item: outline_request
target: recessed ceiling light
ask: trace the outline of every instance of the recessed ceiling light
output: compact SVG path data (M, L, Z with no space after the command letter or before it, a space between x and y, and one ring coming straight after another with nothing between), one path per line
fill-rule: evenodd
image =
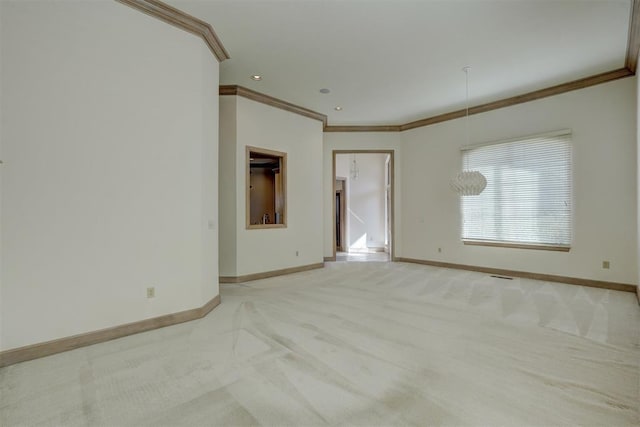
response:
M336 106L334 109L337 111L342 111L343 108L340 106Z
M260 81L262 80L262 76L260 75L253 75L252 74L251 79L255 81Z
M318 91L323 94L327 94L330 93L330 89L326 88L323 88Z

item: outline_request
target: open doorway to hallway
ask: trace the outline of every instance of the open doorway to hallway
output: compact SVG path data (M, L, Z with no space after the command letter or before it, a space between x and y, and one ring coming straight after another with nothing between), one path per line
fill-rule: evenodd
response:
M333 244L334 258L338 261L388 261L393 259L393 150L333 150L333 202L334 222Z

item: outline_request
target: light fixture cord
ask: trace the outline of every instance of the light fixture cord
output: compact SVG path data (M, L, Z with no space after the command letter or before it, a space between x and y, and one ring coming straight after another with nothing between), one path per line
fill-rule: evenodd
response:
M357 154L353 153L352 166L351 164L350 170L350 174L353 179L357 179L358 177L358 169L356 161L356 155Z
M470 137L469 114L469 72L470 66L466 66L462 69L465 73L466 77L466 133L467 145L471 144L470 143Z

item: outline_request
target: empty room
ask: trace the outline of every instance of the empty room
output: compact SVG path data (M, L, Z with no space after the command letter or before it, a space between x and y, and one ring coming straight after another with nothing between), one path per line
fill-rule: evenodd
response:
M494 426L640 426L640 143L637 66L640 43L640 0L0 0L0 425L5 426Z

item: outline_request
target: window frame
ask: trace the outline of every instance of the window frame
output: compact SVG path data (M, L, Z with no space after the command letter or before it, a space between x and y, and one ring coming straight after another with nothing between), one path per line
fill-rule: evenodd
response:
M479 148L504 144L523 142L536 139L569 136L569 169L570 211L570 220L569 224L570 240L568 244L537 243L486 239L473 239L464 237L464 223L465 219L463 202L462 197L471 197L469 196L459 196L460 222L460 237L463 245L524 249L543 250L547 251L566 252L570 252L573 242L575 222L575 205L574 201L575 195L573 183L574 179L572 130L568 129L563 129L557 131L514 138L504 140L481 143L461 147L461 153ZM464 156L462 153L461 157L462 169L464 169Z
M247 230L268 229L287 228L287 175L287 153L269 149L247 145L245 151L245 204L245 225ZM280 171L282 183L282 196L283 200L282 219L282 223L275 224L251 224L251 179L250 175L251 169L251 153L256 153L268 156L280 157Z

